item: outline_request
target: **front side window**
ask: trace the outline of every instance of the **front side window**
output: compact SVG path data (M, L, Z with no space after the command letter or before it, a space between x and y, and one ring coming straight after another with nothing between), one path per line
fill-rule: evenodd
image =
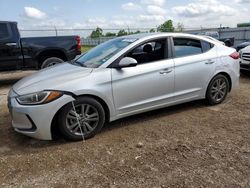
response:
M199 40L184 38L174 38L173 41L174 41L174 45L175 57L181 57L200 54L203 52L202 49L201 41Z
M158 40L153 40L142 44L131 51L125 56L130 57L136 59L139 65L140 64L147 63L161 60L165 59L166 55L165 53L166 51L166 39L156 39Z
M104 43L90 50L90 51L83 55L74 62L84 67L92 68L96 68L100 66L106 62L112 57L123 49L137 40L138 39L132 38L118 38L111 40Z
M7 24L3 23L0 23L0 39L8 38L9 36Z

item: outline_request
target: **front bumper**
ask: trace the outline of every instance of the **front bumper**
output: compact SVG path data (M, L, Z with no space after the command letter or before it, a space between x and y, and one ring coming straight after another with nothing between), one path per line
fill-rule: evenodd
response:
M52 102L46 104L40 105L28 105L30 106L24 105L20 105L15 98L17 96L9 94L11 95L8 98L8 105L12 118L12 125L15 131L34 138L42 140L52 140L51 129L51 127L52 121L56 113L66 104L72 101L75 101L73 97L69 95L64 95L58 99Z
M240 63L240 68L241 70L245 70L250 71L250 61L241 60Z

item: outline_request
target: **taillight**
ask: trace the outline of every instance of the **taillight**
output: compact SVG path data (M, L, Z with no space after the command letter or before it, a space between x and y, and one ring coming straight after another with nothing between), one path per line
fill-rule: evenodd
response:
M230 57L236 60L239 59L240 59L240 54L237 52L235 52L231 54Z
M81 50L81 41L80 36L78 36L76 37L77 45L77 49L80 50Z

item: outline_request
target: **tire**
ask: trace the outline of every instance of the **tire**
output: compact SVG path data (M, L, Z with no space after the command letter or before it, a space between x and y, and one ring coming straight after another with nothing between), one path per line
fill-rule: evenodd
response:
M57 64L62 63L65 61L57 57L50 57L48 58L47 58L43 61L41 65L41 69L43 69L49 67L50 67Z
M59 114L58 118L59 124L59 129L65 139L71 141L78 141L83 139L82 134L83 132L84 138L84 139L88 139L93 137L100 131L103 126L105 122L105 112L101 104L96 100L90 97L82 97L75 100L74 103L75 109L72 104L73 103L70 103L63 107ZM76 110L77 114L76 116L74 109ZM79 115L77 121L77 115ZM79 126L79 122L80 124L82 126Z
M213 78L209 84L208 88L207 89L206 95L206 99L209 105L216 105L222 103L225 99L229 91L229 81L227 77L223 75L219 74Z

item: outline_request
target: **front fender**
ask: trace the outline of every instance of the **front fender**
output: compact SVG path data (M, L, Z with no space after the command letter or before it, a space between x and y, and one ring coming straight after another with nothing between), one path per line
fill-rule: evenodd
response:
M75 97L80 96L93 96L94 98L98 98L102 100L107 106L109 110L110 114L110 119L108 120L112 121L116 115L115 108L113 101L112 93L111 95L105 95L101 92L100 92L93 90L80 90L82 91L78 91L74 92L74 95Z

